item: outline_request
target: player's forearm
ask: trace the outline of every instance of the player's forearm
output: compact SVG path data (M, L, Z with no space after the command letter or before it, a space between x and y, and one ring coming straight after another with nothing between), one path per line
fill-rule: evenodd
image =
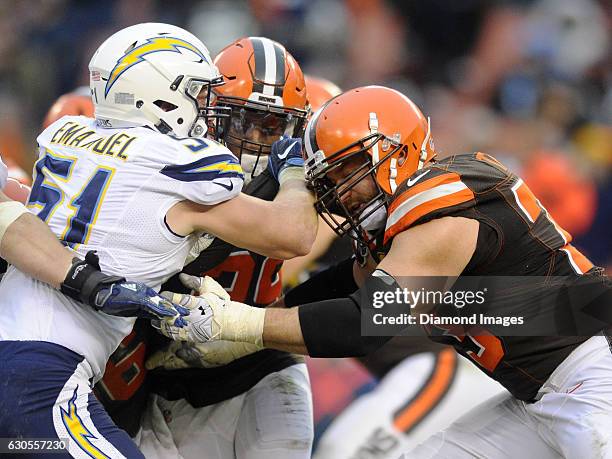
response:
M366 336L361 333L361 310L356 300L360 296L357 292L349 297L322 301L303 305L298 308L301 336L309 355L315 357L362 357L376 350L393 336Z
M278 194L273 203L272 223L281 230L273 237L279 249L287 252L284 259L305 255L309 252L316 237L318 222L317 215L314 208L314 198L312 194L307 188L303 180L290 179L282 183Z
M11 264L33 277L49 284L55 288L59 288L72 264L72 259L74 255L60 244L55 236L39 218L29 213L25 213L13 222L7 229L0 243L0 255Z
M299 274L307 269L318 259L325 254L331 245L337 237L336 233L319 217L317 234L310 252L306 255L287 260L282 267L282 273L283 285L292 284L297 278Z
M305 255L310 251L316 235L318 221L313 206L313 199L309 191L298 180L292 180L281 186L281 190L274 201L260 201L256 203L257 209L253 206L249 211L256 215L255 224L250 227L247 235L243 232L237 235L238 242L228 240L236 245L245 248L269 257L284 260Z
M265 316L263 331L263 343L265 347L316 357L356 357L363 356L377 349L390 339L390 336L362 336L361 331L361 317L360 310L351 298L341 298L307 304L302 306L288 309L267 308Z
M304 342L299 321L298 308L285 309L271 308L266 309L263 336L263 342L265 347L281 350L297 354L308 355L308 351Z

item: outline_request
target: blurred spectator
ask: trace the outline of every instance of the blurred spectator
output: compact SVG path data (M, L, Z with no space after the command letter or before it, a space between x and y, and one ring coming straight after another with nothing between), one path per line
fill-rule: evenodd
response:
M195 4L189 13L187 28L205 43L212 56L216 55L220 50L237 39L246 36L256 36L260 34L258 24L249 11L247 2L243 0L230 2L218 1L200 2Z
M536 151L523 167L521 176L558 224L575 237L582 235L590 228L594 220L597 201L597 193L594 181L584 174L582 170L566 156L558 152L550 151Z

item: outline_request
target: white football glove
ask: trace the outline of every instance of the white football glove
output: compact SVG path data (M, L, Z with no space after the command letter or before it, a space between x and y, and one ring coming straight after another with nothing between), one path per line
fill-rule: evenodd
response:
M203 343L213 341L223 340L255 344L259 349L263 348L263 331L265 315L265 310L230 300L229 295L218 283L208 276L202 278L181 274L180 278L182 282L200 296L187 295L168 292L162 292L161 295L190 310L190 315L185 317L188 326L181 328L176 327L168 321L161 321L159 325L160 331L165 335L175 340Z
M261 350L255 345L247 343L224 341L214 341L198 344L181 341L173 341L167 348L156 352L146 361L146 368L150 370L160 367L170 370L186 368L211 368L225 365L237 359Z
M186 287L191 289L191 295L200 296L208 293L212 293L224 300L231 300L230 296L226 290L217 282L209 276L202 277L194 276L183 273L179 274L180 282Z

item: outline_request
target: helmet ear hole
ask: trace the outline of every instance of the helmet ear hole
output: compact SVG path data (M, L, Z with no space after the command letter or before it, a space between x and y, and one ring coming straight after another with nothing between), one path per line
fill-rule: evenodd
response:
M406 160L408 155L407 146L403 146L401 150L398 157L398 167L402 167Z
M152 103L160 108L165 112L169 112L174 110L178 108L178 106L169 102L162 100L158 99Z
M183 122L183 118L178 118L177 121L178 124L182 124Z

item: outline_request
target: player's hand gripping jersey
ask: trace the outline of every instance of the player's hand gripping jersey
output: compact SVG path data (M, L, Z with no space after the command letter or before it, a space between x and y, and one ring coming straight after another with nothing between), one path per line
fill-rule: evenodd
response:
M592 275L598 275L591 262L570 244L572 237L556 224L523 181L490 156L482 153L475 153L449 157L418 171L398 187L390 204L384 239L387 247L395 236L413 226L447 216L475 219L481 222L475 254L461 275L514 276L578 276L593 270ZM437 330L432 326L431 334L434 339L452 345L462 354L474 361L486 373L503 384L516 398L527 401L533 399L541 385L558 365L581 343L589 338L574 336L525 337L515 336L497 337L483 330L453 330L452 335L446 330ZM537 359L532 352L536 347L538 351ZM522 301L515 297L518 308Z
M187 200L206 205L213 205L231 198L241 191L242 171L236 158L225 148L212 141L190 138L180 139L164 135L145 127L125 129L103 129L92 119L84 117L64 117L51 125L38 137L39 153L32 190L28 204L29 208L45 221L64 243L83 256L88 250L98 250L102 270L148 284L157 290L166 279L180 270L190 249L197 239L197 234L183 237L173 233L165 223L165 214L177 202ZM80 305L56 291L10 267L0 287L0 339L45 341L60 344L86 357L97 380L100 376L110 354L130 331L135 319L105 315Z

